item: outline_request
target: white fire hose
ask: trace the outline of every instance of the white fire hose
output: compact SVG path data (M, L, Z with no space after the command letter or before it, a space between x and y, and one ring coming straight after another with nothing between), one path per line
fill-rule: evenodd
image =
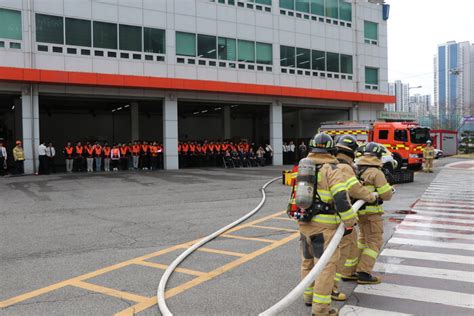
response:
M167 306L165 299L165 291L168 280L171 275L178 265L182 262L192 253L203 245L210 241L254 215L257 211L258 212L265 202L266 196L265 189L272 183L277 180L281 179L281 177L278 177L271 180L264 184L260 190L262 194L262 198L260 202L254 209L244 216L232 223L226 226L206 237L201 240L189 248L185 251L171 263L165 271L159 283L157 291L157 298L158 304L160 311L163 316L171 316L173 315Z
M344 225L345 224L341 223L338 228L335 234L321 257L313 268L309 273L294 289L278 302L274 305L265 311L259 314L259 316L271 316L276 315L281 312L291 304L297 299L301 297L305 290L316 278L322 271L334 253L338 246L343 236L344 232ZM358 200L352 207L355 212L359 210L363 205L366 202L362 200Z

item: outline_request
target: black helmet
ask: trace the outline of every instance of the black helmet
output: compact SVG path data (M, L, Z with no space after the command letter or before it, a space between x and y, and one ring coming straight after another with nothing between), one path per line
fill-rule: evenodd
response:
M316 153L331 153L335 150L333 138L327 134L323 133L317 133L311 141L310 139L310 144L311 152Z
M355 137L351 135L343 135L336 139L336 147L340 148L349 149L353 152L355 152L359 146Z
M371 155L375 156L380 159L382 157L383 151L382 145L379 144L374 142L370 142L366 144L363 150L364 155Z

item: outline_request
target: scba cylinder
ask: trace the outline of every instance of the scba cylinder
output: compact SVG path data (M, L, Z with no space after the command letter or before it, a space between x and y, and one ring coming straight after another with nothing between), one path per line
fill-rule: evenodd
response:
M298 167L298 171L295 194L295 201L297 206L302 209L307 209L311 207L313 202L314 192L316 181L316 166L312 159L308 158L303 158L299 163Z

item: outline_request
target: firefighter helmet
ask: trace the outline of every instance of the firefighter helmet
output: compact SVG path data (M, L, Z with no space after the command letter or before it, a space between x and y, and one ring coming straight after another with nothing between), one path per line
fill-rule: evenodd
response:
M371 155L375 156L380 159L381 159L383 152L382 145L379 144L374 142L369 142L369 143L365 145L363 153L365 154L363 155Z
M316 153L331 153L335 150L334 142L332 138L332 137L327 134L321 132L321 133L316 134L312 140L310 140L310 144L311 152Z
M339 137L336 142L336 147L340 148L349 149L353 152L355 152L359 146L355 137L351 135L342 135L344 136Z

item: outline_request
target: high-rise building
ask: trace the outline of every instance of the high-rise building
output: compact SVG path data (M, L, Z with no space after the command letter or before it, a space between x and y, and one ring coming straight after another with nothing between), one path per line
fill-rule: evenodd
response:
M439 115L440 123L444 128L456 129L461 122L463 117L474 115L474 45L467 42L459 42L451 41L446 43L438 45L438 51L434 58L434 101Z
M426 116L433 114L433 110L431 102L431 95L425 95L416 94L414 95L409 97L409 112L417 113L417 117L421 117Z
M388 90L390 95L396 96L396 103L386 104L385 108L387 111L404 112L410 112L409 105L409 85L402 83L399 79L394 82L389 84Z

